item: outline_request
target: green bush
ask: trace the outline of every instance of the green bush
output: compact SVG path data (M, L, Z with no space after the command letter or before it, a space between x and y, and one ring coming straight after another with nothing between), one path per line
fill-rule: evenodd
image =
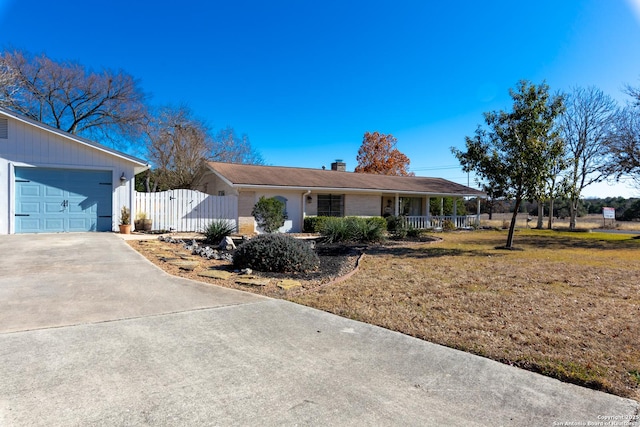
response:
M448 219L447 219L443 221L443 223L442 227L443 231L452 231L456 229L456 227L453 221Z
M215 219L204 227L203 232L205 239L206 243L214 244L218 244L225 237L230 235L235 231L235 227L232 223L225 219Z
M327 243L344 242L359 242L363 243L370 242L378 242L384 240L384 232L386 228L386 222L383 218L379 217L364 218L360 217L327 217L322 220L319 232Z
M386 218L387 224L387 230L392 234L394 238L398 239L402 239L406 238L410 231L410 227L408 225L405 217L401 216L390 216Z
M286 218L285 209L286 207L284 202L275 198L266 198L262 196L253 208L252 211L252 216L254 216L257 223L266 233L272 233L276 231L284 225Z
M349 231L346 218L340 217L327 217L321 222L319 231L322 236L324 241L328 243L344 242L349 241Z
M332 217L320 216L310 216L304 218L303 232L310 233L319 233L323 226L323 222L327 220L327 219Z
M239 246L234 254L233 261L234 267L239 268L251 268L259 271L270 272L302 272L315 270L319 265L319 259L316 253L311 249L310 245L285 234L267 234L260 235Z

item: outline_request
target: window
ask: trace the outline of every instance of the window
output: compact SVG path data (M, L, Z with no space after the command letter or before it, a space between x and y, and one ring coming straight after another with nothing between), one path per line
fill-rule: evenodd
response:
M400 197L400 214L407 216L422 216L422 198L408 197Z
M321 194L317 196L317 216L329 216L340 217L344 216L344 195L323 195Z

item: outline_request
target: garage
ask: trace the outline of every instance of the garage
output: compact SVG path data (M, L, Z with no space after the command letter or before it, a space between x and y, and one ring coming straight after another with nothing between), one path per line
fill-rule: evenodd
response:
M41 168L23 168L15 167L15 233L22 233L101 231L110 231L112 227L112 173L107 171L72 170Z
M89 139L65 132L4 108L0 106L0 234L88 232L117 231L122 207L135 211L135 175L150 168L147 162Z

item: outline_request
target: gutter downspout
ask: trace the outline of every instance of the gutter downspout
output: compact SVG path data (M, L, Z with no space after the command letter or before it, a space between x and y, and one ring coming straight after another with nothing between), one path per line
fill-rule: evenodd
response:
M302 215L301 224L301 228L300 232L304 232L304 220L306 217L306 197L310 195L311 194L311 190L307 190L302 196L302 210L301 208Z

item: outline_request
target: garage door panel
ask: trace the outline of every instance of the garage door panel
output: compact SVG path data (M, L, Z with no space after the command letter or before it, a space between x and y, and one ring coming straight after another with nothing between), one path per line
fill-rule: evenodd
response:
M60 232L65 231L64 224L64 219L62 218L45 218L44 221L44 227L46 231L51 232Z
M39 214L41 211L40 206L41 208L41 204L37 202L23 202L22 204L21 202L19 209L20 213L25 214Z
M19 196L23 198L26 197L38 197L42 196L40 191L41 189L40 185L28 183L24 183L26 184L19 187L20 191L20 192Z
M103 171L70 170L38 168L16 168L16 233L76 231L110 231L112 226L112 197L111 172Z
M96 231L96 222L92 221L85 218L69 218L68 226L70 232L79 231Z
M44 213L51 214L61 214L64 212L64 208L61 201L59 203L58 201L52 202L45 202L47 201L43 202L44 208Z
M63 199L65 193L62 189L49 187L44 187L44 197L56 197L62 199Z

